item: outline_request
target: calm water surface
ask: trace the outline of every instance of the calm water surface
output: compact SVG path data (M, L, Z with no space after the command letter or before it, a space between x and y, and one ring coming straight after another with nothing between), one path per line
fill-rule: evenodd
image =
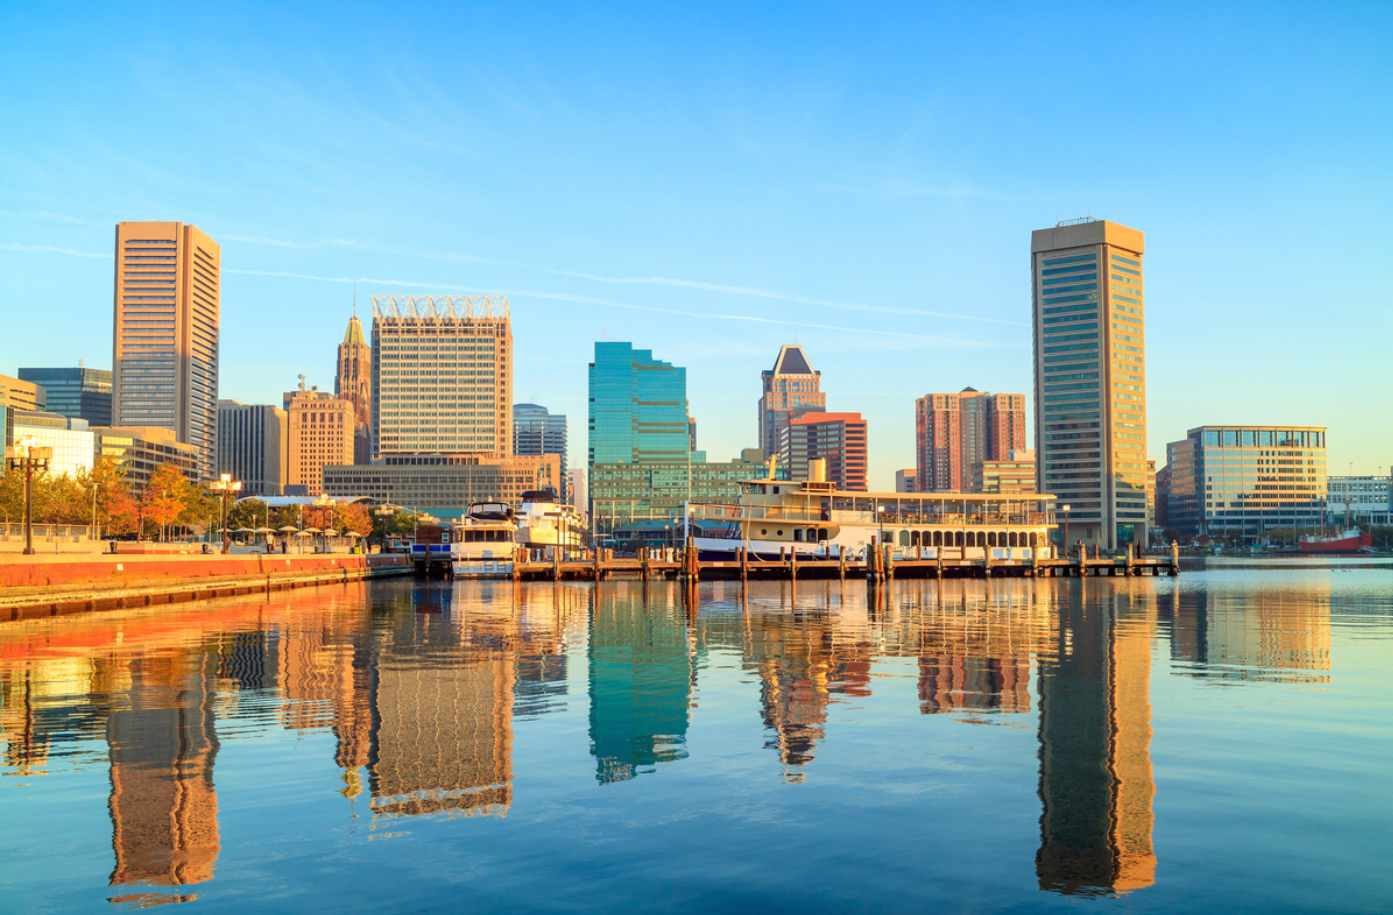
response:
M859 584L704 586L694 613L675 584L527 585L380 583L0 626L0 911L73 911L184 902L205 910L743 911L854 912L1079 908L1387 911L1393 907L1393 572L1266 570L1196 573L1178 579L900 583L878 608Z

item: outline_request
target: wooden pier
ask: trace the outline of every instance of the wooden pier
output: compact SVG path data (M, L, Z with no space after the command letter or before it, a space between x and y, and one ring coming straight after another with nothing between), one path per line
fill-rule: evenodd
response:
M1169 556L1142 556L1130 551L1122 557L1091 555L1084 549L1070 558L993 559L989 551L981 558L946 558L941 551L930 558L922 548L907 555L886 545L867 551L867 557L854 559L844 554L813 558L788 550L775 559L752 558L747 550L740 549L735 560L700 560L695 549L641 550L636 557L615 557L611 551L595 550L569 558L533 559L520 550L511 567L514 580L601 581L610 579L703 581L708 580L833 580L862 579L871 584L892 579L1024 577L1176 576L1180 569L1178 550L1173 548Z

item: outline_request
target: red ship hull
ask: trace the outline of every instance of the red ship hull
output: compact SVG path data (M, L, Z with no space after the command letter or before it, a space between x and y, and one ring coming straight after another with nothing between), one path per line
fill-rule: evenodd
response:
M1372 534L1368 531L1362 531L1357 534L1335 538L1304 540L1299 541L1298 547L1301 553L1326 554L1355 553L1372 549Z

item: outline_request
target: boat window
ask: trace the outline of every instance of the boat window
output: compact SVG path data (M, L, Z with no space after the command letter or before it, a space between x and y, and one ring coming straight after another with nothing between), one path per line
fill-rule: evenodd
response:
M778 529L776 532L777 536L781 537L785 534L784 533L783 529Z
M769 529L765 528L760 528L760 533L763 537L763 535L767 535Z
M794 529L794 540L798 542L802 542L804 538L804 534L803 529Z
M817 529L817 540L822 541L827 541L827 533L826 529Z

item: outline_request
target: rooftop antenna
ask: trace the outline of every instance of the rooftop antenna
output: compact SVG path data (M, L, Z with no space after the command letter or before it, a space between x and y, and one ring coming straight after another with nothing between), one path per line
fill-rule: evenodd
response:
M353 291L352 312L354 317L357 318L356 307L357 291L358 285L355 279Z

